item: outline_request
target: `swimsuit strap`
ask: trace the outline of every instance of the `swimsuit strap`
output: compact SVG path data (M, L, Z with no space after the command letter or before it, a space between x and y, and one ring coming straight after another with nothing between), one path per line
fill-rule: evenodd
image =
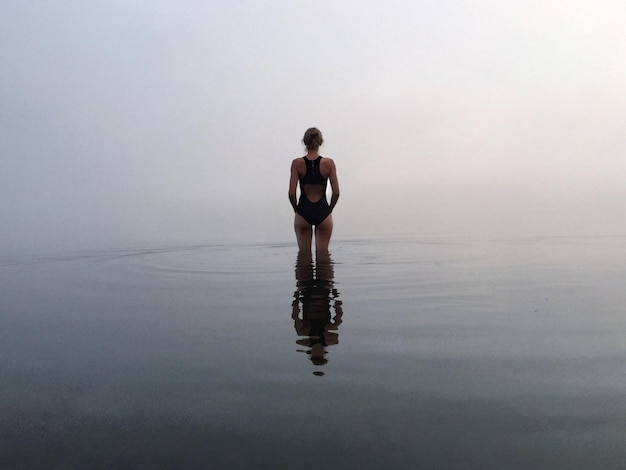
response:
M302 157L305 161L306 171L305 175L300 179L301 184L315 184L326 185L327 179L322 176L320 172L320 162L323 157L320 155L317 159L313 160L306 159L306 156Z

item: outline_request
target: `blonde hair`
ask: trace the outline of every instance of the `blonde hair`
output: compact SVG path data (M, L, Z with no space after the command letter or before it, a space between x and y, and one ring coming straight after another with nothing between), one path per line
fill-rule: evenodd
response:
M317 150L323 143L323 139L321 131L318 129L314 127L307 129L302 140L308 151L309 150Z

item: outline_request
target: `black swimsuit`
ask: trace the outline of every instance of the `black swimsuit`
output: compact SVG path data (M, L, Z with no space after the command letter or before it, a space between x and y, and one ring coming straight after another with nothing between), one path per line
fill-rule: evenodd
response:
M322 157L320 156L315 160L309 160L305 157L306 171L305 175L300 180L301 193L296 212L306 220L311 226L318 225L330 215L330 207L327 201L325 192L327 184L327 179L322 176L320 172L320 162ZM324 189L324 194L318 201L312 202L307 198L303 188L307 184L323 185Z

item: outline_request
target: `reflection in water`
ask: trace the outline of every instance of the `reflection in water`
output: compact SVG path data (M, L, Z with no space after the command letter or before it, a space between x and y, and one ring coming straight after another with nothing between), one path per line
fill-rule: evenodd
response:
M311 253L302 251L298 253L295 269L295 276L297 281L292 306L292 316L296 332L301 338L295 342L310 349L297 351L307 353L314 365L321 366L328 363L326 347L338 343L338 335L336 331L342 322L342 303L338 298L339 294L334 285L334 265L329 253L318 253L314 263ZM323 371L315 371L314 375L324 375Z

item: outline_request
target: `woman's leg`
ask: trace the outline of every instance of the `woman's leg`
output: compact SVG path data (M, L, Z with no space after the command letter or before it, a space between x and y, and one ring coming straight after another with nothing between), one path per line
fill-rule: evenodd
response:
M310 253L311 249L312 233L312 228L310 224L301 216L299 214L295 214L294 225L299 251L308 250Z
M320 224L315 227L315 238L316 252L321 253L328 252L329 243L332 235L333 226L333 222L332 215L328 215Z

